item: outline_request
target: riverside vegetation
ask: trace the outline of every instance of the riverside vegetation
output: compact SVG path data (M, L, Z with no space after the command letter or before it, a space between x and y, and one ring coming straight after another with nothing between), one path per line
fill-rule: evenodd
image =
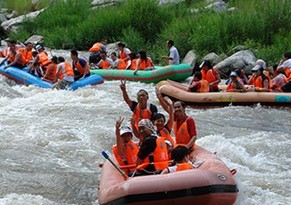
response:
M237 0L227 1L228 8L234 7L234 11L216 12L210 9L205 9L206 1L199 0L193 1L188 0L175 4L159 5L157 0L129 0L109 6L92 9L90 4L92 0L79 0L56 1L43 0L41 6L50 5L36 19L25 21L17 32L9 34L10 38L18 39L23 41L35 33L44 36L44 44L49 47L57 49L70 49L87 50L97 41L104 37L110 42L123 41L132 50L136 52L141 49L145 50L157 63L162 55L167 55L166 40L173 39L182 57L190 50L194 49L200 58L211 52L230 55L235 46L241 45L253 50L257 58L262 58L269 64L278 63L284 53L291 50L291 0L248 0ZM26 0L15 0L13 5L9 5L15 10L20 9L23 13L23 4ZM31 8L25 3L27 11ZM198 12L192 11L198 8Z

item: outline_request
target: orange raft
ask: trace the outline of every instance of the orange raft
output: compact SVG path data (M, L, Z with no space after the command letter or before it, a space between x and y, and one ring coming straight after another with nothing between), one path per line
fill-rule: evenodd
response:
M291 107L291 93L266 92L246 92L242 93L238 92L219 92L199 93L187 92L187 86L181 84L170 80L159 82L156 86L160 91L163 95L170 96L174 101L178 100L183 101L188 105L192 107L202 108L209 107L219 107L231 105L253 105L258 104L275 107ZM226 86L220 85L220 89L225 90Z
M204 162L197 168L168 174L133 177L124 180L122 176L108 161L103 165L100 178L100 185L98 195L99 203L103 205L116 204L124 204L137 205L141 204L146 205L171 205L192 204L215 205L230 205L234 204L237 198L238 188L235 180L233 176L235 172L234 170L230 171L224 163L214 154L201 147L196 145L195 149L191 154L196 161ZM111 159L116 162L115 158Z

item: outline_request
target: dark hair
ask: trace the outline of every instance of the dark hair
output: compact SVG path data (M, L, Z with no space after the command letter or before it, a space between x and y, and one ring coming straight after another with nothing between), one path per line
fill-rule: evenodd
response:
M118 47L123 47L123 49L126 45L124 43L120 42L116 45L118 45Z
M60 56L58 58L59 63L60 62L65 62L65 61L64 57Z
M286 52L288 53L284 53L284 57L288 59L291 59L291 52Z
M202 79L202 75L200 71L196 71L194 74L194 77L198 78L200 81Z
M173 149L171 154L172 158L175 162L179 162L183 160L186 155L187 157L188 153L188 149L184 146L179 145L178 147L177 145L177 147Z
M187 106L185 102L181 101L176 101L177 104L177 102L181 104L183 108L187 108L185 107Z
M31 44L32 46L32 43L30 42L26 42L24 45L26 46Z
M146 90L142 89L141 89L137 92L137 94L141 92L145 92L148 97L148 92Z
M76 49L72 49L74 50L71 50L71 54L75 56L78 56L78 53Z
M111 55L117 56L116 52L112 52Z
M136 54L133 52L132 51L129 55L130 58L132 59L136 59Z
M142 51L139 51L140 58L143 60L147 60L147 56L145 51L141 50Z
M209 60L205 60L201 63L203 63L203 66L201 67L206 66L210 69L214 68L213 67L212 64Z
M51 61L56 64L57 64L57 60L58 60L57 56L52 56Z
M174 45L174 41L172 40L168 40L167 43L172 46Z
M100 54L104 54L107 55L106 51L100 51Z
M156 121L158 119L163 118L164 121L166 121L166 120L165 116L161 113L156 113L153 117L153 121Z

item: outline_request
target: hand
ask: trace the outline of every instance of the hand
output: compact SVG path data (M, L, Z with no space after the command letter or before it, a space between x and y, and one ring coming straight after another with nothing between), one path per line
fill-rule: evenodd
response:
M4 66L4 69L7 69L8 67L9 66Z
M164 99L171 107L173 104L172 100L167 96L165 96Z
M126 91L126 80L122 81L124 80L121 80L120 88L122 91Z
M137 70L136 69L133 73L135 76L137 74Z
M124 119L125 118L120 116L119 119L116 120L116 129L119 129L120 128L122 123Z
M163 97L162 96L162 95L159 89L157 87L155 88L156 94L156 96L159 98Z

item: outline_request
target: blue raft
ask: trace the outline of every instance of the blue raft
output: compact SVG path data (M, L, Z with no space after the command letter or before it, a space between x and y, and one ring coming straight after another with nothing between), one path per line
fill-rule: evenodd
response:
M8 78L13 80L17 82L18 83L26 85L34 85L43 88L50 88L52 87L52 83L44 81L42 79L27 72L24 70L28 70L27 68L21 69L12 66L5 69L4 68L6 64L1 65L0 68L0 73ZM102 77L98 75L91 75L91 76L78 80L71 84L70 89L75 90L81 87L83 87L89 85L94 85L103 83L104 81ZM0 58L0 62L2 62L3 58Z

